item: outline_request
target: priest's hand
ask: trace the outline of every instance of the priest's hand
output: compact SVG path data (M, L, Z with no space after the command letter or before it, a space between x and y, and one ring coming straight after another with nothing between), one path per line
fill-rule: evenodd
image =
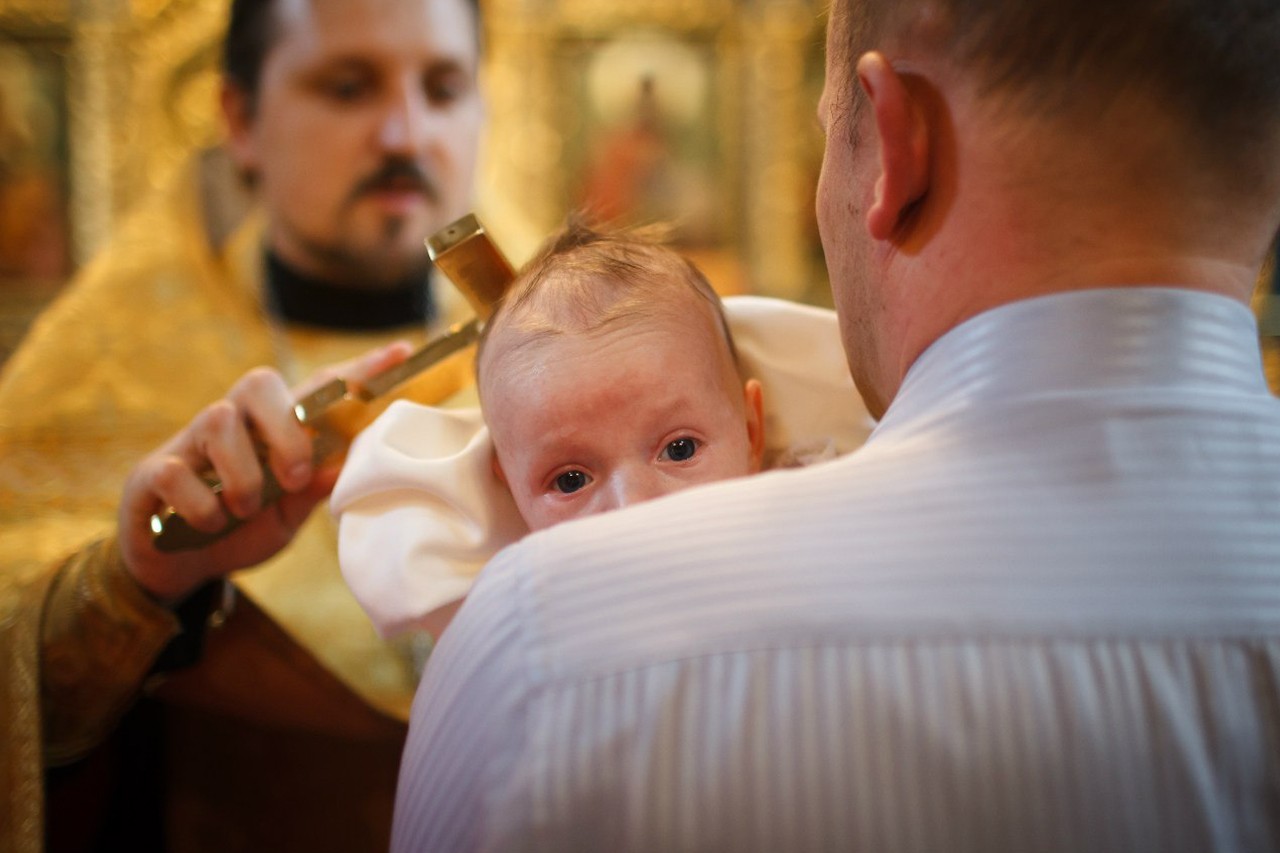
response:
M335 376L358 379L372 375L403 360L412 350L407 343L397 343L317 373L300 387L291 389L277 370L257 367L239 380L222 399L209 405L166 443L143 459L128 475L120 503L118 538L125 565L141 586L161 601L178 600L210 579L263 562L285 547L318 503L330 493L341 469L339 464L317 466L313 462L312 436L294 416L294 401ZM194 529L211 533L222 530L234 518L241 522L233 531L198 549L167 553L156 549L150 518L169 506ZM264 465L269 468L284 493L276 502L263 506ZM215 480L221 484L218 491L210 483Z

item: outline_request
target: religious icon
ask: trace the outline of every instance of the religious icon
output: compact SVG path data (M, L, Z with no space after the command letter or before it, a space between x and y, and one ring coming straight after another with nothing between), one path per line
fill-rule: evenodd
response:
M719 167L718 142L714 120L714 93L708 83L715 58L713 47L655 32L637 32L618 36L591 49L582 67L587 107L579 166L571 177L570 202L602 220L626 224L662 222L672 225L677 244L705 246L723 242L732 197Z
M64 105L65 73L60 54L50 45L35 40L28 43L10 40L0 42L0 279L61 280L69 273L66 118Z

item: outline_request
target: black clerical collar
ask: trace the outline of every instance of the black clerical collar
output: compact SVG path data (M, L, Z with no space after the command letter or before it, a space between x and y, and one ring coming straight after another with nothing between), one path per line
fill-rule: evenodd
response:
M270 298L268 303L273 314L283 320L322 328L356 331L384 330L413 325L423 326L432 318L433 310L428 277L405 282L402 286L386 289L360 289L344 288L306 276L285 264L271 252L266 253L266 284Z

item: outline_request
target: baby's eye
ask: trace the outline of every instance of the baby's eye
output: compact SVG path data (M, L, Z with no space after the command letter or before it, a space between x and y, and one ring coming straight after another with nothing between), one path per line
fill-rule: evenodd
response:
M695 439L689 438L679 438L668 443L664 449L663 454L670 460L679 462L688 460L694 456L698 448L698 443Z
M557 476L554 483L556 489L565 494L571 494L585 487L590 481L589 477L584 472L576 470L571 470L562 473Z

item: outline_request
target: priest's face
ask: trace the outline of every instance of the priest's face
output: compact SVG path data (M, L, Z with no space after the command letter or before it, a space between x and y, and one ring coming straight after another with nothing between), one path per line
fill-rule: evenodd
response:
M276 0L274 39L263 62L257 94L251 99L231 85L223 96L232 150L243 170L252 177L268 212L270 246L284 261L304 273L345 286L376 287L392 285L427 269L424 238L468 211L484 106L476 84L479 46L475 9L470 0Z

